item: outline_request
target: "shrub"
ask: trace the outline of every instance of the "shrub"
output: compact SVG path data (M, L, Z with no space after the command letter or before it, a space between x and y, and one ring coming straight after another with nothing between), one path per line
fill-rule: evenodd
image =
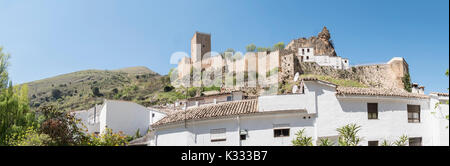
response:
M91 146L124 146L128 143L127 139L129 138L122 133L123 132L113 133L112 129L106 128L105 131L105 133L99 135L95 134L92 134L88 136L88 141L87 139L86 145Z
M362 139L358 136L357 136L359 131L360 131L361 126L359 126L355 124L350 124L348 125L347 125L337 129L338 133L339 131L339 135L338 142L339 146L358 146L358 145L361 140Z
M256 45L252 44L250 44L246 46L246 51L249 52L254 52L256 49Z
M35 128L31 127L29 127L26 131L26 132L22 134L17 136L15 140L13 141L11 145L16 146L45 146L51 142L51 138L48 135L44 134L39 134Z
M299 131L295 134L296 136L296 140L295 138L292 142L292 144L295 146L313 146L312 139L312 137L310 137L304 136L304 130L306 129L303 129Z
M321 139L320 140L319 146L332 146L335 144L328 139L329 138L323 138Z
M62 92L58 89L53 89L51 93L51 94L54 100L55 99L56 100L61 98Z

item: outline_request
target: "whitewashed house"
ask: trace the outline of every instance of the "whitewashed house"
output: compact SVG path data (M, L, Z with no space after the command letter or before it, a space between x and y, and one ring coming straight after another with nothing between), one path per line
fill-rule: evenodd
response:
M190 108L184 111L169 115L152 125L152 132L148 135L149 139L144 143L151 146L276 146L291 145L297 131L304 129L306 135L312 137L315 144L322 138L328 138L336 142L338 135L337 128L352 123L362 126L359 134L363 139L360 145L379 145L383 140L394 141L403 135L409 136L409 146L426 145L424 146L439 145L448 146L448 121L439 115L448 115L448 104L435 104L448 101L448 94L435 94L427 95L416 93L409 93L401 90L368 88L353 88L339 87L331 83L311 78L307 78L302 81L304 86L301 94L262 96L257 99L234 101Z
M138 130L143 135L149 130L150 125L165 117L167 115L163 112L159 111L155 109L147 108L138 104L132 102L124 101L105 100L103 105L95 107L87 111L79 111L75 112L75 116L80 119L84 126L88 129L87 133L103 133L106 128L110 128L114 132L122 132L127 135L134 135Z
M301 58L301 61L304 62L316 62L318 65L323 66L330 66L336 69L347 69L350 67L348 59L337 56L321 55L315 55L314 52L314 48L310 47L312 48L298 48L298 54Z

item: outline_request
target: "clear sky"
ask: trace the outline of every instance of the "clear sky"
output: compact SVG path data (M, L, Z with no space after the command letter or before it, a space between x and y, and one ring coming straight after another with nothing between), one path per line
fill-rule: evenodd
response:
M189 52L190 39L195 31L212 33L212 50L220 52L230 48L243 52L247 44L253 43L259 46L270 46L281 41L287 44L294 38L315 36L325 25L329 29L338 55L350 59L350 65L385 62L396 56L404 57L409 64L412 81L426 86L426 91L446 91L449 86L448 79L444 74L449 65L449 0L418 1L410 0L332 0L328 1L272 0L161 0L38 0L0 0L0 44L11 57L10 75L15 84L22 83L86 69L115 69L134 66L145 66L161 74L165 74L176 65L170 65L170 55L177 51Z

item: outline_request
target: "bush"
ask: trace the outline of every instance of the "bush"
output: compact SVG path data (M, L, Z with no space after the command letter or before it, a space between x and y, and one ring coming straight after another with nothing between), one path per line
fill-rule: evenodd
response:
M51 94L54 100L55 99L56 100L61 98L62 94L62 92L58 89L53 89L51 93Z
M51 142L51 138L48 135L44 134L39 134L35 128L31 127L29 127L26 131L26 132L22 134L17 136L17 137L12 143L13 146L45 146Z
M125 146L128 142L128 137L123 134L122 132L114 133L113 133L112 129L106 128L105 131L105 133L99 135L93 134L88 136L88 141L87 139L86 145L91 146Z
M98 87L94 87L93 89L92 87L92 92L95 97L99 97L103 96L100 92L100 91Z
M312 139L312 137L308 137L303 135L305 129L303 129L299 131L294 135L296 135L296 139L292 141L292 144L295 146L313 146Z
M338 142L339 146L358 146L358 145L361 140L362 139L358 136L357 136L359 131L360 131L361 126L359 126L355 124L350 124L348 125L347 125L337 129L338 133L339 131L339 135Z

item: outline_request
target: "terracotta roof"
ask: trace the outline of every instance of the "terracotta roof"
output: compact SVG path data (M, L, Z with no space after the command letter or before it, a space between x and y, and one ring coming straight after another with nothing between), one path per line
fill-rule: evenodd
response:
M433 92L429 93L431 94L435 94L439 96L442 96L449 97L449 93Z
M342 95L340 96L349 95L361 95L380 96L394 96L399 97L418 98L429 98L429 96L424 94L410 93L405 91L401 89L394 89L374 88L367 88L349 87L337 87L337 90L336 95Z
M239 100L241 101L236 101L217 104L211 105L207 105L188 109L185 111L179 112L169 115L152 125L153 127L171 123L180 122L185 120L200 119L204 119L220 117L235 115L247 114L256 113L258 112L257 105L257 100Z

